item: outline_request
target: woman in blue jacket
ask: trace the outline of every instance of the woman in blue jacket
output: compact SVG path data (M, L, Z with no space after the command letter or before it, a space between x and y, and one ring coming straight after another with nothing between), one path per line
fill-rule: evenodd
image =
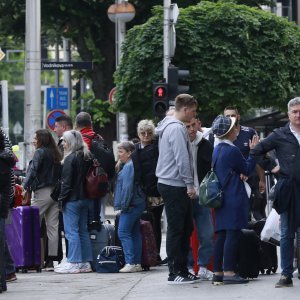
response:
M236 118L230 118L220 115L213 121L212 130L216 137L220 138L220 142L215 148L213 152L213 160L214 168L222 186L224 186L223 203L221 208L215 209L216 223L216 238L214 252L214 277L213 282L215 285L220 284L246 283L247 281L234 272L237 262L237 255L240 233L241 229L246 228L248 219L249 202L247 193L243 179L250 175L255 167L255 161L250 155L248 159L244 158L240 150L233 143L237 136L238 132L235 124ZM258 138L256 135L249 143L251 149L258 143Z
M114 204L115 210L120 210L121 212L119 222L118 234L123 248L126 265L119 271L124 273L129 272L137 272L142 271L141 264L142 246L142 242L140 228L140 218L145 208L145 196L140 186L134 182L134 169L131 155L135 148L134 144L126 141L119 144L118 149L119 164L118 162L119 171L117 176L114 199Z

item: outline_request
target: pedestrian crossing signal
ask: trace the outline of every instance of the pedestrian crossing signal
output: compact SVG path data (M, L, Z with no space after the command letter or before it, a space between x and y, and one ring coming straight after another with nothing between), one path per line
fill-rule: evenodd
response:
M168 107L168 84L166 83L153 83L153 109L154 115L161 119L162 118L165 116L165 112L167 111Z

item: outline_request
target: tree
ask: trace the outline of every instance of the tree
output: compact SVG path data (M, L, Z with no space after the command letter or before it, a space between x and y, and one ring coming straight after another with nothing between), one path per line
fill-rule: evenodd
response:
M177 41L176 53L172 63L181 68L190 70L190 81L191 93L197 97L200 105L200 111L209 114L215 114L221 111L226 105L235 104L241 107L242 112L251 107L270 107L285 108L287 100L296 95L300 90L300 30L295 24L268 12L226 1L217 3L207 2L202 2L198 5L181 9L176 29ZM149 19L147 23L133 28L128 32L124 48L122 63L116 73L115 78L117 85L117 106L123 111L142 117L151 115L151 83L162 79L162 59L163 55L162 38L162 10L159 6L153 10L153 17Z

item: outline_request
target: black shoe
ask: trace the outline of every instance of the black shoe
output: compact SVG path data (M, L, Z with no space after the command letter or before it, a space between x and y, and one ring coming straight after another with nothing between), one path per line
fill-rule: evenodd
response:
M167 265L168 263L168 259L167 257L158 263L160 264L158 265Z
M212 284L218 286L216 285L221 285L225 284L223 282L223 276L213 274L215 275L213 275Z
M194 283L194 280L191 279L187 277L180 273L176 275L170 275L168 279L168 284L176 285L179 284L190 284Z
M185 277L186 277L194 281L200 280L200 277L197 276L187 271L188 272L183 272L179 273L181 274Z
M247 283L250 281L247 279L245 279L241 277L237 274L236 274L232 276L225 276L224 274L223 279L223 283L226 284L242 284Z
M281 276L280 280L276 283L275 288L288 287L292 287L293 285L293 283L291 277L285 276L286 275L281 275Z

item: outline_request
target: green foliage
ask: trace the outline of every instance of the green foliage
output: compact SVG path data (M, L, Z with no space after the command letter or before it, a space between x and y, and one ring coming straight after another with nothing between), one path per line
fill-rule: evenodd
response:
M201 112L209 114L220 113L225 106L232 104L238 105L242 112L252 107L275 107L285 109L287 100L299 93L300 89L300 30L296 25L271 13L230 2L220 2L216 3L203 1L198 5L181 9L176 29L177 41L176 53L172 63L182 69L190 70L190 91L198 100ZM162 60L163 56L162 27L162 9L156 7L153 17L143 25L135 27L127 33L122 62L115 75L115 80L117 84L117 91L116 95L118 107L122 110L141 117L150 115L152 104L151 86L152 82L162 79Z

